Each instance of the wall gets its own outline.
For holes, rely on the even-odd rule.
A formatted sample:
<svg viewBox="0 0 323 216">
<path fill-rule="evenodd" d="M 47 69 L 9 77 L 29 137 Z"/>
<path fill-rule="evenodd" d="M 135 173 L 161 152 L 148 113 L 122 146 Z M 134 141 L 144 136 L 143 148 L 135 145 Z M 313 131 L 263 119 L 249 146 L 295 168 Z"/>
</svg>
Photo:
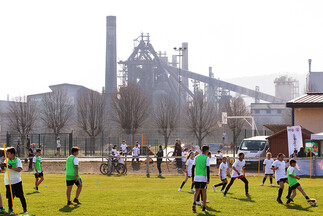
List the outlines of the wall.
<svg viewBox="0 0 323 216">
<path fill-rule="evenodd" d="M 323 107 L 321 108 L 317 107 L 319 108 L 295 108 L 294 111 L 294 121 L 295 121 L 294 125 L 300 125 L 310 131 L 314 133 L 318 133 L 323 131 Z"/>
</svg>

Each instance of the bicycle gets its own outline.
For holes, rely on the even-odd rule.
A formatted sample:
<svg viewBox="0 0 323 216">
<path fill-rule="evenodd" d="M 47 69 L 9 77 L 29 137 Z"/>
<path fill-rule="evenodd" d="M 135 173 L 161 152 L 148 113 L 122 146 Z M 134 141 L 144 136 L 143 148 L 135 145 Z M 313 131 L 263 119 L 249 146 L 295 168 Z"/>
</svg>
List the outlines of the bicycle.
<svg viewBox="0 0 323 216">
<path fill-rule="evenodd" d="M 103 174 L 107 174 L 109 175 L 113 173 L 113 172 L 117 172 L 119 174 L 125 174 L 127 173 L 127 169 L 125 165 L 120 163 L 119 164 L 117 160 L 113 160 L 111 161 L 112 165 L 110 170 L 109 167 L 109 163 L 111 159 L 109 158 L 107 159 L 107 163 L 102 163 L 100 166 L 100 172 Z"/>
</svg>

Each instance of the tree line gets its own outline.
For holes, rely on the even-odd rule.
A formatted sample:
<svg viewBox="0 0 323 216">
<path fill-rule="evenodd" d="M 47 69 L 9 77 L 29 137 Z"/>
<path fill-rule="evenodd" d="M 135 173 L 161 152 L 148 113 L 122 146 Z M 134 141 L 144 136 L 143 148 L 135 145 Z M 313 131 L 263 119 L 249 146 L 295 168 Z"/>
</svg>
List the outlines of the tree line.
<svg viewBox="0 0 323 216">
<path fill-rule="evenodd" d="M 82 92 L 73 103 L 64 89 L 56 89 L 49 93 L 43 95 L 41 101 L 27 100 L 27 97 L 18 97 L 9 103 L 8 120 L 10 131 L 20 134 L 23 144 L 26 135 L 34 131 L 37 123 L 53 133 L 57 136 L 69 126 L 74 125 L 89 137 L 90 136 L 93 152 L 95 148 L 95 139 L 98 135 L 107 130 L 107 125 L 112 124 L 124 133 L 129 134 L 136 134 L 143 126 L 146 121 L 150 119 L 158 133 L 164 137 L 164 143 L 166 148 L 170 137 L 175 130 L 179 128 L 186 128 L 196 139 L 197 144 L 201 146 L 204 139 L 215 132 L 217 123 L 220 118 L 221 111 L 226 111 L 229 116 L 236 115 L 250 115 L 242 97 L 234 97 L 226 101 L 222 107 L 216 107 L 216 104 L 209 102 L 206 97 L 202 92 L 198 92 L 181 107 L 183 112 L 180 112 L 179 105 L 172 95 L 163 94 L 154 99 L 154 103 L 151 97 L 136 84 L 128 83 L 128 85 L 121 87 L 109 96 L 87 89 Z M 235 131 L 235 139 L 238 137 L 245 122 L 241 119 L 228 119 L 228 127 Z"/>
</svg>

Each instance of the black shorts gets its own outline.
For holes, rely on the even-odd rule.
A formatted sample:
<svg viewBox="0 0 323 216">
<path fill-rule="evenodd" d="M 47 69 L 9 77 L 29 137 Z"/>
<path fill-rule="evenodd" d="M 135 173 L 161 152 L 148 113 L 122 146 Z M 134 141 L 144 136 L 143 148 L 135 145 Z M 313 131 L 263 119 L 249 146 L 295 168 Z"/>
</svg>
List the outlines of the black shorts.
<svg viewBox="0 0 323 216">
<path fill-rule="evenodd" d="M 11 185 L 13 196 L 13 197 L 17 196 L 16 197 L 20 198 L 24 196 L 23 193 L 23 191 L 22 182 L 19 182 L 19 183 Z M 11 198 L 10 188 L 9 185 L 6 185 L 6 197 L 7 199 Z"/>
<path fill-rule="evenodd" d="M 82 185 L 82 180 L 80 179 L 76 180 L 78 181 L 72 180 L 66 180 L 66 184 L 67 186 L 71 186 L 75 184 L 75 185 L 79 186 L 77 185 Z"/>
<path fill-rule="evenodd" d="M 39 173 L 38 174 L 36 173 L 34 174 L 36 179 L 37 178 L 43 177 L 43 172 Z"/>
<path fill-rule="evenodd" d="M 278 186 L 280 182 L 286 183 L 288 179 L 287 178 L 283 178 L 278 181 L 277 182 Z"/>
<path fill-rule="evenodd" d="M 195 189 L 206 189 L 207 187 L 207 183 L 205 182 L 195 182 Z"/>
<path fill-rule="evenodd" d="M 221 179 L 221 181 L 225 181 L 227 179 L 225 178 L 223 179 Z"/>
<path fill-rule="evenodd" d="M 57 151 L 60 151 L 60 148 L 57 148 Z"/>
<path fill-rule="evenodd" d="M 292 190 L 298 189 L 296 188 L 299 186 L 301 185 L 298 183 L 290 187 L 291 189 Z"/>
</svg>

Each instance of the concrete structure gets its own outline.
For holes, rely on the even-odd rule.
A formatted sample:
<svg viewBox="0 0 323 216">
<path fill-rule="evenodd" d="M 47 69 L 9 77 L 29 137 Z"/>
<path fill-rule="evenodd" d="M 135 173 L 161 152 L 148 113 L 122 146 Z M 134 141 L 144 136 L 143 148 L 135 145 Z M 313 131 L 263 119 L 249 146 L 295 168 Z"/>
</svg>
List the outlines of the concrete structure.
<svg viewBox="0 0 323 216">
<path fill-rule="evenodd" d="M 322 132 L 323 124 L 323 93 L 307 93 L 307 94 L 295 99 L 290 101 L 286 103 L 286 106 L 292 108 L 292 125 L 299 125 L 306 128 L 311 131 L 311 132 L 316 133 Z"/>
<path fill-rule="evenodd" d="M 275 96 L 279 98 L 283 99 L 286 101 L 288 101 L 295 98 L 299 96 L 299 82 L 291 77 L 288 77 L 286 74 L 285 76 L 281 76 L 277 78 L 274 80 L 275 86 Z"/>
<path fill-rule="evenodd" d="M 306 91 L 309 92 L 323 92 L 323 72 L 310 72 L 307 74 L 306 81 Z"/>
<path fill-rule="evenodd" d="M 0 100 L 0 135 L 4 135 L 9 129 L 8 126 L 9 124 L 7 115 L 9 111 L 9 107 L 10 101 Z"/>
<path fill-rule="evenodd" d="M 251 109 L 251 114 L 254 118 L 258 129 L 263 129 L 263 125 L 270 124 L 288 124 L 289 117 L 287 117 L 288 110 L 287 112 L 286 108 L 286 104 L 284 103 L 251 103 L 250 107 Z"/>
<path fill-rule="evenodd" d="M 106 19 L 107 19 L 106 26 L 106 61 L 105 82 L 105 92 L 108 96 L 114 91 L 117 89 L 117 58 L 116 37 L 116 16 L 107 16 Z"/>
</svg>

